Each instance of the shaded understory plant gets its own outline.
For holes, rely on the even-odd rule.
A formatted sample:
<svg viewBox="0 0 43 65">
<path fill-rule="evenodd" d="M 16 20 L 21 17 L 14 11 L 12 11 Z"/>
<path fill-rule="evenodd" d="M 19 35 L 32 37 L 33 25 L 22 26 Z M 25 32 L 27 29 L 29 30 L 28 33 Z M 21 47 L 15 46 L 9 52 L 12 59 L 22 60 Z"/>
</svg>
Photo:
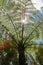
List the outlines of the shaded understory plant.
<svg viewBox="0 0 43 65">
<path fill-rule="evenodd" d="M 11 45 L 9 40 L 6 40 L 4 44 L 5 45 L 0 45 L 0 65 L 18 65 L 17 53 L 12 45 Z"/>
<path fill-rule="evenodd" d="M 39 46 L 37 51 L 36 52 L 36 59 L 39 61 L 40 65 L 43 65 L 43 45 L 42 45 L 40 46 Z"/>
</svg>

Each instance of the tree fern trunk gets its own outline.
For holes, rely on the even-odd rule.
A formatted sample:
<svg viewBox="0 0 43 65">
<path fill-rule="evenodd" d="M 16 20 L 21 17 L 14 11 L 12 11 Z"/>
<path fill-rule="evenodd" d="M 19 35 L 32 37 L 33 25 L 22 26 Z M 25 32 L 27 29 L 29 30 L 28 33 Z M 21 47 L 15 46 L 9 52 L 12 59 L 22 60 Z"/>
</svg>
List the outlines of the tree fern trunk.
<svg viewBox="0 0 43 65">
<path fill-rule="evenodd" d="M 24 47 L 24 46 L 20 44 L 18 48 L 19 58 L 19 65 L 26 65 L 26 60 L 24 50 L 25 52 Z"/>
</svg>

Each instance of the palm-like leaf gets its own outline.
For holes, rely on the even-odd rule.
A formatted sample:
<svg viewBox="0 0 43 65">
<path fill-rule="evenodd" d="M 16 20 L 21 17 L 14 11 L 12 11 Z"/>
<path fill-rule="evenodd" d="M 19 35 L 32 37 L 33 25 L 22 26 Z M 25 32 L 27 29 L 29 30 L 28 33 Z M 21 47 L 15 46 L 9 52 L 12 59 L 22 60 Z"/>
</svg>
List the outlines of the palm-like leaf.
<svg viewBox="0 0 43 65">
<path fill-rule="evenodd" d="M 38 21 L 39 21 L 39 19 L 41 18 L 40 15 L 36 15 L 36 19 L 35 19 L 35 15 L 33 13 L 29 13 L 29 11 L 28 10 L 29 8 L 27 8 L 29 6 L 29 3 L 30 1 L 17 1 L 18 3 L 16 4 L 15 1 L 8 0 L 7 6 L 4 6 L 4 3 L 2 3 L 4 7 L 2 8 L 0 7 L 0 12 L 1 12 L 0 19 L 2 25 L 4 25 L 9 30 L 9 32 L 11 32 L 11 34 L 13 34 L 15 37 L 21 40 L 21 37 L 22 37 L 22 23 L 20 22 L 21 21 L 21 17 L 24 14 L 26 16 L 27 15 L 27 20 L 26 21 L 28 22 L 28 24 L 24 24 L 24 31 L 23 31 L 23 37 L 25 41 L 25 39 L 29 39 L 26 41 L 33 39 L 34 37 L 39 37 L 39 32 L 38 32 L 38 29 L 34 29 L 35 26 L 36 26 L 36 28 L 37 28 L 37 25 L 38 23 L 37 24 L 34 23 L 34 24 L 33 23 L 29 23 L 29 21 L 31 22 L 33 22 L 33 21 L 37 21 L 37 20 L 36 20 L 38 18 Z M 3 1 L 6 3 L 6 1 L 4 0 L 0 1 L 3 2 Z M 14 5 L 12 7 L 9 6 L 12 5 L 14 3 Z M 2 5 L 0 5 L 1 7 Z M 29 14 L 27 15 L 27 13 Z M 28 20 L 28 18 L 30 19 Z M 34 31 L 33 33 L 32 31 Z M 28 3 L 28 6 L 27 3 Z M 12 8 L 12 7 L 14 7 Z M 10 8 L 8 9 L 8 8 Z M 5 9 L 6 8 L 6 9 Z M 27 12 L 28 11 L 28 12 Z M 29 16 L 28 16 L 29 15 Z M 19 23 L 18 23 L 19 22 Z M 16 35 L 15 35 L 16 34 Z M 29 37 L 28 37 L 29 36 Z"/>
</svg>

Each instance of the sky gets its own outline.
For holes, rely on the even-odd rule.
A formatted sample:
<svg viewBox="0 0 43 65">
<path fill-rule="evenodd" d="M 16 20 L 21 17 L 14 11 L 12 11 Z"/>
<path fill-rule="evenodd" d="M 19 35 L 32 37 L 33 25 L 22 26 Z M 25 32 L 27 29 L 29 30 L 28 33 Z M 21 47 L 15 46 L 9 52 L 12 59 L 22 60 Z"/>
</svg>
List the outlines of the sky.
<svg viewBox="0 0 43 65">
<path fill-rule="evenodd" d="M 42 42 L 40 39 L 37 39 L 36 42 L 38 44 L 43 44 L 43 40 Z"/>
<path fill-rule="evenodd" d="M 41 7 L 43 7 L 43 0 L 30 0 L 33 1 L 31 2 L 35 4 L 33 4 L 34 6 L 37 10 L 41 10 Z"/>
</svg>

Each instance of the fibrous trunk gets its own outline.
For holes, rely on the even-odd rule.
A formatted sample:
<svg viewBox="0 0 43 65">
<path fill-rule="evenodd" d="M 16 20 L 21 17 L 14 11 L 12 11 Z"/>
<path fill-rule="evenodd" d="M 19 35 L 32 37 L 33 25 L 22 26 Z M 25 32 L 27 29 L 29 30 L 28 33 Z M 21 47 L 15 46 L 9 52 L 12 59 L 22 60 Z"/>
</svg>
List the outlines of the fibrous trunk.
<svg viewBox="0 0 43 65">
<path fill-rule="evenodd" d="M 20 44 L 18 48 L 19 58 L 19 65 L 26 65 L 25 53 L 23 52 L 25 51 L 24 46 Z"/>
</svg>

